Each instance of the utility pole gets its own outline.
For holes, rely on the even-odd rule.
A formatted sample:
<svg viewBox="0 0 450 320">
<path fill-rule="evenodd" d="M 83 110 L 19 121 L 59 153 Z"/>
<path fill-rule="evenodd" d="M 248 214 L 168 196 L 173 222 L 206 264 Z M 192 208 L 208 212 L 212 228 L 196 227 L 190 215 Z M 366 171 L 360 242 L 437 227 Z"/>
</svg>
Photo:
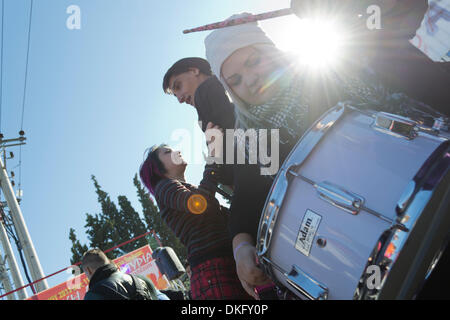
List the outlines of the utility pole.
<svg viewBox="0 0 450 320">
<path fill-rule="evenodd" d="M 7 260 L 15 287 L 16 288 L 20 288 L 24 286 L 24 283 L 22 278 L 14 255 L 12 249 L 9 239 L 4 226 L 5 221 L 5 217 L 3 215 L 3 220 L 0 216 L 0 241 L 4 250 L 5 255 L 4 259 L 0 263 L 4 264 Z M 17 291 L 18 298 L 21 300 L 26 299 L 28 296 L 25 288 Z M 0 214 L 4 213 L 3 208 L 0 207 Z M 8 292 L 13 291 L 7 289 L 5 284 L 5 288 Z M 9 279 L 5 273 L 3 278 L 7 277 L 8 281 Z M 0 269 L 0 278 L 2 278 L 1 273 L 2 273 Z M 6 268 L 4 268 L 4 272 L 6 273 Z M 14 298 L 13 294 L 10 295 Z"/>
<path fill-rule="evenodd" d="M 44 278 L 44 274 L 26 225 L 19 205 L 10 181 L 5 167 L 0 157 L 0 186 L 2 190 L 9 208 L 11 217 L 16 231 L 19 242 L 23 250 L 26 262 L 30 271 L 32 280 L 35 281 Z M 0 146 L 4 147 L 24 144 L 25 137 L 22 136 L 18 139 L 0 140 Z M 35 287 L 38 292 L 48 289 L 48 285 L 46 279 L 35 284 Z M 14 141 L 19 141 L 19 143 L 6 145 L 4 143 L 16 142 Z"/>
</svg>

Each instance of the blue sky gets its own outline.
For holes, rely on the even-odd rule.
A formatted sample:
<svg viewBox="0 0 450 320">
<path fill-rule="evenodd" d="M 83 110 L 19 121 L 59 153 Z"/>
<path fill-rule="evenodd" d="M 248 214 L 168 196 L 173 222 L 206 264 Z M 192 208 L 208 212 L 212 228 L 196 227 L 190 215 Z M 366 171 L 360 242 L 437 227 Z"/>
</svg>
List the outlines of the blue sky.
<svg viewBox="0 0 450 320">
<path fill-rule="evenodd" d="M 99 213 L 100 209 L 91 179 L 92 174 L 96 176 L 101 186 L 115 201 L 119 195 L 126 195 L 137 210 L 141 210 L 132 180 L 143 158 L 144 149 L 154 144 L 164 142 L 176 147 L 182 143 L 171 138 L 175 130 L 183 129 L 191 132 L 192 142 L 191 153 L 186 174 L 187 180 L 194 184 L 200 181 L 203 165 L 194 154 L 201 149 L 203 136 L 196 123 L 197 115 L 191 106 L 178 104 L 175 98 L 164 94 L 161 87 L 162 78 L 166 70 L 178 59 L 189 56 L 205 57 L 203 41 L 208 32 L 184 35 L 181 30 L 222 20 L 236 13 L 246 12 L 257 13 L 289 7 L 289 0 L 266 1 L 256 0 L 237 1 L 177 0 L 167 1 L 123 0 L 34 0 L 23 130 L 27 139 L 26 145 L 22 147 L 21 185 L 23 190 L 21 209 L 45 274 L 49 274 L 69 265 L 71 244 L 68 238 L 69 229 L 73 227 L 82 243 L 87 243 L 84 228 L 86 213 Z M 30 0 L 4 0 L 3 90 L 1 120 L 1 131 L 6 138 L 17 138 L 21 126 L 22 106 Z M 66 27 L 67 9 L 72 4 L 81 8 L 81 30 L 70 30 Z M 276 42 L 285 20 L 281 18 L 261 24 Z M 7 161 L 8 171 L 18 165 L 19 147 L 12 147 L 15 158 Z M 50 287 L 65 281 L 69 275 L 64 273 L 47 280 Z M 15 168 L 17 190 L 19 168 Z"/>
</svg>

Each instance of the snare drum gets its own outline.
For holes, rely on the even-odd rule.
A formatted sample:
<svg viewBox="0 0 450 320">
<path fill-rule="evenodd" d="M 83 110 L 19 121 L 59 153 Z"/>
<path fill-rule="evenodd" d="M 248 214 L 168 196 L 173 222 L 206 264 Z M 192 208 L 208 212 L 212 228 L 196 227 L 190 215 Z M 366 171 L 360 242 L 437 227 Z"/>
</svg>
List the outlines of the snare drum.
<svg viewBox="0 0 450 320">
<path fill-rule="evenodd" d="M 448 137 L 439 132 L 421 127 L 414 121 L 383 112 L 363 112 L 343 104 L 332 109 L 320 118 L 301 139 L 285 161 L 276 178 L 267 199 L 259 225 L 257 244 L 258 255 L 265 270 L 278 285 L 286 288 L 301 299 L 405 299 L 412 298 L 429 272 L 429 267 L 436 259 L 449 231 L 450 215 L 444 214 L 448 208 L 450 151 Z"/>
</svg>

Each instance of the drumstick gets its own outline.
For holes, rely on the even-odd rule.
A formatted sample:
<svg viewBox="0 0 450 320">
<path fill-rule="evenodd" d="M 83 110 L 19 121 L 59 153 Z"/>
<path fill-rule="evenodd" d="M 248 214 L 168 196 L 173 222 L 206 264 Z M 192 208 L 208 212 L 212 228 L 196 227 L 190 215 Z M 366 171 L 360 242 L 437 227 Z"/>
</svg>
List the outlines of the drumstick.
<svg viewBox="0 0 450 320">
<path fill-rule="evenodd" d="M 209 24 L 195 28 L 189 29 L 183 31 L 184 34 L 195 32 L 210 30 L 218 29 L 252 22 L 288 15 L 293 14 L 293 11 L 289 8 L 285 8 L 287 9 L 282 9 L 268 12 L 255 15 L 250 15 L 240 18 L 226 20 L 219 22 Z"/>
<path fill-rule="evenodd" d="M 232 195 L 227 192 L 226 191 L 221 189 L 221 188 L 217 186 L 216 188 L 216 192 L 222 195 L 225 199 L 230 200 L 232 199 Z"/>
</svg>

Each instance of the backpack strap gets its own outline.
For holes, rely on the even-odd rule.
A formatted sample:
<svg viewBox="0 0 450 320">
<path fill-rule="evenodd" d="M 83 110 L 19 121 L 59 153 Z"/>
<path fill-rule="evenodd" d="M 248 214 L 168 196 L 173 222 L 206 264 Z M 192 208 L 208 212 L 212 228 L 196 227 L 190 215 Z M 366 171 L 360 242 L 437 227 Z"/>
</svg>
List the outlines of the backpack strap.
<svg viewBox="0 0 450 320">
<path fill-rule="evenodd" d="M 149 286 L 149 282 L 145 280 L 138 276 L 137 276 L 130 274 L 128 275 L 131 276 L 135 290 L 133 297 L 133 299 L 138 300 L 158 300 L 156 293 L 156 291 L 154 288 L 152 283 L 150 288 Z M 145 283 L 145 287 L 144 288 L 143 283 Z"/>
</svg>

